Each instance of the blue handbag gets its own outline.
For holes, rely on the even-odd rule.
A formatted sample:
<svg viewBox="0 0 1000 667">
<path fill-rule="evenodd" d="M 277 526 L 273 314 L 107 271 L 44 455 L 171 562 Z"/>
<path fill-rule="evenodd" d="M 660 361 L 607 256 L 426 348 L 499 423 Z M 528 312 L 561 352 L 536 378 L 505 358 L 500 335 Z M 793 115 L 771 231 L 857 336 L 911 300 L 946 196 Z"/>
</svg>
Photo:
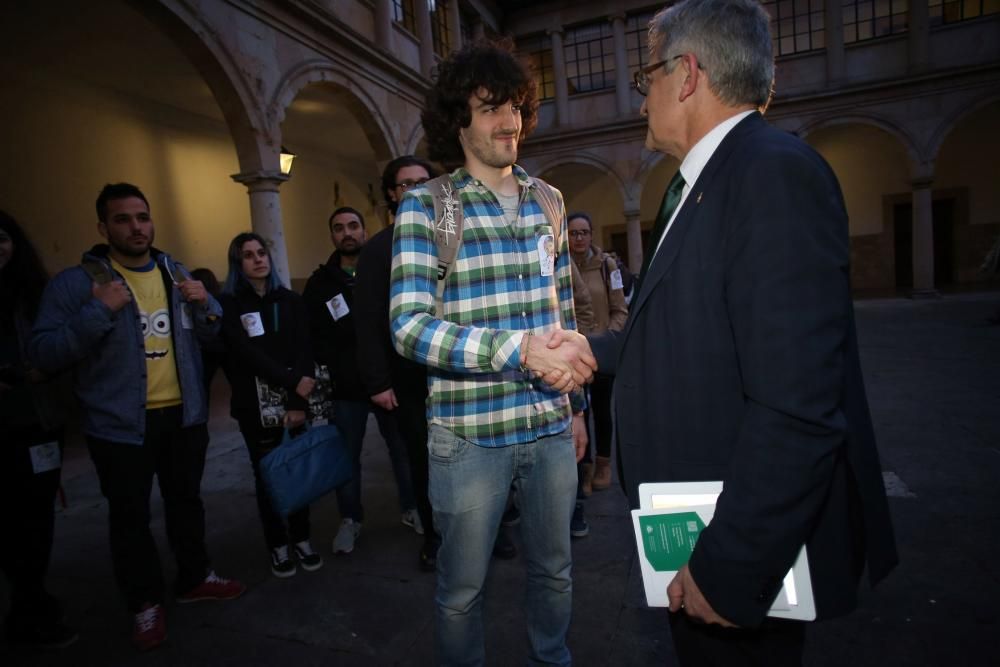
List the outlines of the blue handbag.
<svg viewBox="0 0 1000 667">
<path fill-rule="evenodd" d="M 260 462 L 260 472 L 276 512 L 283 517 L 305 507 L 351 479 L 353 475 L 353 466 L 350 454 L 336 425 L 329 424 L 318 426 L 308 426 L 304 432 L 294 436 L 286 430 L 281 444 L 263 457 Z"/>
</svg>

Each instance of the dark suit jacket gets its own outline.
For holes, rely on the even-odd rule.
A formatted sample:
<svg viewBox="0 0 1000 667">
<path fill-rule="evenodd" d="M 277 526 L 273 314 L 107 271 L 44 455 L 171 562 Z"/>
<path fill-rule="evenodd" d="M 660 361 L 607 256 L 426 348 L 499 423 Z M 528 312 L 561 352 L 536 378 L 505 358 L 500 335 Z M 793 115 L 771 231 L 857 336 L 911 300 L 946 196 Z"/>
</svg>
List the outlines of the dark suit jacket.
<svg viewBox="0 0 1000 667">
<path fill-rule="evenodd" d="M 616 373 L 614 404 L 623 486 L 635 507 L 639 482 L 724 480 L 724 488 L 712 523 L 701 535 L 689 565 L 696 582 L 718 614 L 742 626 L 761 623 L 801 545 L 806 542 L 819 617 L 839 615 L 855 607 L 857 582 L 866 563 L 873 583 L 887 574 L 897 559 L 878 456 L 860 369 L 849 284 L 849 250 L 847 217 L 837 179 L 823 159 L 799 138 L 772 128 L 755 112 L 730 132 L 706 165 L 664 240 L 633 301 L 625 330 L 591 339 L 602 371 Z"/>
</svg>

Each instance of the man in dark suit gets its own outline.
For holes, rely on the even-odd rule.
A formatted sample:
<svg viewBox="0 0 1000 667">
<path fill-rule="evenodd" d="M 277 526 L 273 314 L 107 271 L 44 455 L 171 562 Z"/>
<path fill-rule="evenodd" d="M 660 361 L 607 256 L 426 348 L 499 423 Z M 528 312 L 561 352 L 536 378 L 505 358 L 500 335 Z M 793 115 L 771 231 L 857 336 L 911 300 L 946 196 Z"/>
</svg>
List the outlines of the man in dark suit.
<svg viewBox="0 0 1000 667">
<path fill-rule="evenodd" d="M 886 575 L 898 560 L 860 368 L 849 283 L 848 219 L 837 180 L 824 160 L 800 139 L 768 126 L 761 115 L 770 98 L 774 67 L 767 15 L 756 0 L 685 0 L 657 14 L 651 22 L 649 64 L 636 74 L 636 88 L 646 97 L 641 113 L 648 118 L 647 147 L 683 161 L 665 196 L 647 251 L 641 282 L 624 331 L 608 333 L 590 340 L 602 372 L 615 374 L 615 406 L 621 483 L 634 507 L 641 482 L 721 480 L 725 483 L 713 520 L 702 533 L 691 558 L 668 587 L 671 629 L 682 665 L 800 664 L 804 624 L 765 618 L 801 546 L 806 543 L 819 619 L 846 613 L 855 606 L 857 585 L 866 564 L 872 584 Z"/>
</svg>

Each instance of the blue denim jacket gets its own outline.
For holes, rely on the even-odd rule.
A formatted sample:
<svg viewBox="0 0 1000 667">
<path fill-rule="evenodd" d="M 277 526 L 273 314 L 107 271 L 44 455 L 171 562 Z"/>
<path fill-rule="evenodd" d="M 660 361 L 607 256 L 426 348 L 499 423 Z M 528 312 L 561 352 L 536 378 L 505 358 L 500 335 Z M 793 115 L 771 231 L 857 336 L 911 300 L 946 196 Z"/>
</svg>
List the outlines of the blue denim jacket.
<svg viewBox="0 0 1000 667">
<path fill-rule="evenodd" d="M 31 362 L 44 372 L 51 374 L 70 369 L 74 370 L 75 392 L 84 412 L 84 432 L 94 438 L 141 446 L 145 436 L 146 400 L 146 366 L 144 341 L 137 305 L 133 300 L 116 314 L 92 295 L 93 280 L 82 264 L 60 272 L 50 281 L 43 295 L 28 351 Z M 221 325 L 221 305 L 210 296 L 205 307 L 184 302 L 172 279 L 188 278 L 187 271 L 166 254 L 152 248 L 151 254 L 169 289 L 172 334 L 183 408 L 182 424 L 186 426 L 207 422 L 207 396 L 203 385 L 200 343 L 216 336 Z M 108 247 L 102 243 L 83 255 L 83 263 L 100 262 L 100 269 L 120 279 L 107 260 Z"/>
</svg>

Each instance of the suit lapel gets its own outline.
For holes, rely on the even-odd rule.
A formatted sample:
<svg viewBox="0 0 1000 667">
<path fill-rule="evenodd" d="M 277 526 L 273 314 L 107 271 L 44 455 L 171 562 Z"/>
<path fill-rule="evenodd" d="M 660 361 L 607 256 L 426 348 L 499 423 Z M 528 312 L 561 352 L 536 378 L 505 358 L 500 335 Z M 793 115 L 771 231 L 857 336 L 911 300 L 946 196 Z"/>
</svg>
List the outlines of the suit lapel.
<svg viewBox="0 0 1000 667">
<path fill-rule="evenodd" d="M 655 289 L 668 273 L 671 266 L 677 257 L 687 232 L 692 225 L 697 224 L 698 214 L 703 198 L 712 196 L 713 185 L 717 190 L 720 181 L 717 178 L 722 170 L 729 155 L 752 131 L 766 124 L 760 114 L 755 112 L 742 120 L 729 132 L 714 153 L 696 180 L 647 271 L 648 276 L 643 276 L 640 289 L 630 309 L 630 314 L 624 332 L 623 344 L 629 336 L 633 323 Z"/>
</svg>

